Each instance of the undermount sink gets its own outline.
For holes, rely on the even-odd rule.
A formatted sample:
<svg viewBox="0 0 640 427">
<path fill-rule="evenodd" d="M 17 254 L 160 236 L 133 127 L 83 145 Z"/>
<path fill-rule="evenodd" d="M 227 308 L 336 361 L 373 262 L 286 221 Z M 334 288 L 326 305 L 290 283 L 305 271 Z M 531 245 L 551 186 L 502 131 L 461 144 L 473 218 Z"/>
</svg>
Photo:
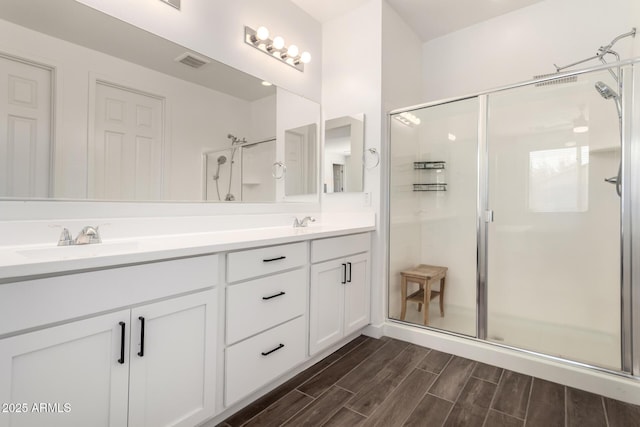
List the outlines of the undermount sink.
<svg viewBox="0 0 640 427">
<path fill-rule="evenodd" d="M 96 257 L 101 256 L 112 255 L 134 251 L 138 248 L 138 242 L 115 242 L 113 243 L 105 243 L 81 245 L 61 246 L 51 246 L 19 250 L 15 252 L 20 255 L 35 261 L 51 261 L 78 258 Z"/>
</svg>

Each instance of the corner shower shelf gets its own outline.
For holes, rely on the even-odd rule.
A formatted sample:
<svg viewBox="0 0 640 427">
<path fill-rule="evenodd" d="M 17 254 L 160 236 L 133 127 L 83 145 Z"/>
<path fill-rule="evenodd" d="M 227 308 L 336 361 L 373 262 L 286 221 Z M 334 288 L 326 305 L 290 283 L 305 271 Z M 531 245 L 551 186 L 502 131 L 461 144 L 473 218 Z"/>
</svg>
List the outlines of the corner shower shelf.
<svg viewBox="0 0 640 427">
<path fill-rule="evenodd" d="M 445 169 L 446 161 L 419 161 L 413 163 L 415 170 L 434 170 L 439 172 Z M 423 184 L 413 184 L 413 191 L 447 191 L 447 183 L 425 183 Z"/>
<path fill-rule="evenodd" d="M 447 191 L 447 184 L 445 183 L 429 183 L 425 184 L 413 184 L 413 191 Z"/>
<path fill-rule="evenodd" d="M 421 161 L 417 162 L 414 162 L 414 169 L 419 170 L 441 170 L 445 169 L 446 162 L 442 161 Z"/>
</svg>

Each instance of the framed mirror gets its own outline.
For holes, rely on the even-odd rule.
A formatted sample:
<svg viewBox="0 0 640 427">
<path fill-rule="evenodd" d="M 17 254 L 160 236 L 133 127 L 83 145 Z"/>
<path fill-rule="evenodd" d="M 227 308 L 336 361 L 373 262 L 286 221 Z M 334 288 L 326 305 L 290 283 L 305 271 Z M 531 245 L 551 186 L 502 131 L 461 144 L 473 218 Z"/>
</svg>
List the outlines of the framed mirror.
<svg viewBox="0 0 640 427">
<path fill-rule="evenodd" d="M 0 3 L 0 86 L 9 90 L 0 94 L 0 126 L 8 129 L 0 137 L 0 168 L 8 172 L 0 175 L 0 199 L 22 200 L 29 199 L 137 201 L 211 201 L 266 202 L 283 201 L 270 170 L 284 142 L 284 134 L 277 135 L 278 103 L 288 102 L 293 96 L 277 94 L 278 89 L 266 82 L 107 15 L 73 0 L 7 0 Z"/>
<path fill-rule="evenodd" d="M 364 154 L 364 113 L 340 117 L 325 121 L 325 133 L 324 154 L 323 189 L 324 193 L 355 192 L 363 192 L 364 170 L 363 158 Z"/>
</svg>

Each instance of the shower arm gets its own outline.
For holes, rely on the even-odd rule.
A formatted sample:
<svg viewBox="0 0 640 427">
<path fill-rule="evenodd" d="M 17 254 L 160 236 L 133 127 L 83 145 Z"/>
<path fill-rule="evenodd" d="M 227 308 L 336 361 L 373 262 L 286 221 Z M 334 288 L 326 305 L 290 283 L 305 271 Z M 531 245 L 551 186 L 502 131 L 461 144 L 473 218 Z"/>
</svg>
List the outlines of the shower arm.
<svg viewBox="0 0 640 427">
<path fill-rule="evenodd" d="M 565 69 L 596 59 L 600 60 L 606 64 L 606 62 L 603 57 L 607 54 L 612 54 L 616 56 L 617 60 L 619 60 L 619 55 L 611 49 L 616 42 L 623 38 L 630 37 L 635 37 L 636 33 L 636 28 L 634 27 L 631 31 L 617 36 L 606 46 L 600 47 L 597 54 L 591 57 L 575 62 L 571 64 L 560 67 L 554 64 L 557 73 Z"/>
</svg>

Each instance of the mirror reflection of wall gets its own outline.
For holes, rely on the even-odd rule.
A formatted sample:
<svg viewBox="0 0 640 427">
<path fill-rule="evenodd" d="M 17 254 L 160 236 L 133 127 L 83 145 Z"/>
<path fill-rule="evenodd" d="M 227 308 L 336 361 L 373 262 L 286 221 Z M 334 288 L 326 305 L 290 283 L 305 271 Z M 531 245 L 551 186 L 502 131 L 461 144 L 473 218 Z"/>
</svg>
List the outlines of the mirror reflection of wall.
<svg viewBox="0 0 640 427">
<path fill-rule="evenodd" d="M 6 179 L 0 177 L 0 198 L 26 199 L 34 198 L 117 200 L 244 201 L 243 192 L 254 202 L 259 191 L 261 201 L 276 201 L 273 180 L 270 170 L 275 154 L 265 157 L 265 165 L 252 165 L 255 170 L 269 169 L 269 173 L 258 173 L 246 178 L 255 181 L 260 174 L 261 190 L 254 185 L 253 192 L 243 183 L 242 150 L 226 136 L 232 134 L 248 144 L 274 139 L 276 135 L 276 87 L 263 85 L 261 80 L 99 12 L 75 1 L 7 0 L 0 3 L 0 86 L 11 89 L 15 99 L 0 95 L 0 128 L 12 128 L 0 136 L 0 169 L 13 171 Z M 219 198 L 213 180 L 221 155 L 229 159 L 220 165 Z M 194 68 L 179 61 L 186 55 L 202 67 Z M 13 111 L 5 111 L 1 105 L 12 105 Z M 26 115 L 25 110 L 35 110 L 37 115 Z M 9 117 L 20 117 L 28 120 L 13 120 Z M 56 16 L 55 21 L 42 17 Z"/>
<path fill-rule="evenodd" d="M 364 142 L 364 114 L 357 114 L 352 116 L 345 116 L 325 121 L 324 170 L 323 192 L 327 193 L 350 192 L 363 192 L 363 175 L 364 169 L 363 164 Z"/>
</svg>

